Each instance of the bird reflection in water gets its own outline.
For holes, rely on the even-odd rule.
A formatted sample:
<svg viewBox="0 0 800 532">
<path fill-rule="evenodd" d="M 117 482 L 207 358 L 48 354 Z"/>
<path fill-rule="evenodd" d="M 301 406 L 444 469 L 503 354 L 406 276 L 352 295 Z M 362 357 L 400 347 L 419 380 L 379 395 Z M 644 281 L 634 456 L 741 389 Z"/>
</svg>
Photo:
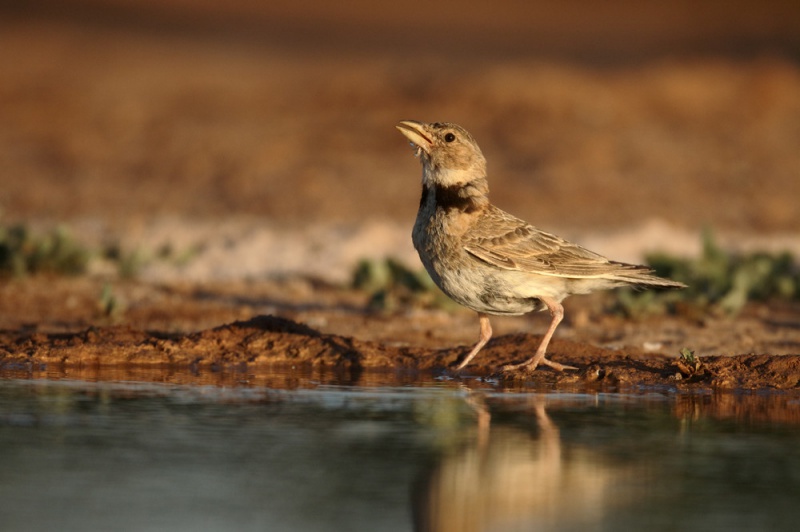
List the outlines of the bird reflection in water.
<svg viewBox="0 0 800 532">
<path fill-rule="evenodd" d="M 572 445 L 567 450 L 563 448 L 558 428 L 547 414 L 544 399 L 533 399 L 530 408 L 538 432 L 505 423 L 493 423 L 489 409 L 481 399 L 471 396 L 469 402 L 477 414 L 476 434 L 467 446 L 443 455 L 440 460 L 416 485 L 412 494 L 415 531 L 456 532 L 499 530 L 580 530 L 603 521 L 603 516 L 626 498 L 617 487 L 619 481 L 632 474 L 631 467 L 609 463 L 591 449 Z"/>
</svg>

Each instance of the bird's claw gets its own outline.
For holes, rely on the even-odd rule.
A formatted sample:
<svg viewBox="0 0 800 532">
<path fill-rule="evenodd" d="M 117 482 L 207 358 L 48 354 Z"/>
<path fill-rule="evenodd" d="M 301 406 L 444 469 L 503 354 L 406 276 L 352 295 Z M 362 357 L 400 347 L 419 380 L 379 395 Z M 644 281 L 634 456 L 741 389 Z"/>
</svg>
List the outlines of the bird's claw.
<svg viewBox="0 0 800 532">
<path fill-rule="evenodd" d="M 521 372 L 530 374 L 535 371 L 540 364 L 545 365 L 557 371 L 562 372 L 566 370 L 573 370 L 577 371 L 579 368 L 555 362 L 545 358 L 543 358 L 535 362 L 533 359 L 521 363 L 502 366 L 499 370 L 499 374 L 517 374 Z"/>
</svg>

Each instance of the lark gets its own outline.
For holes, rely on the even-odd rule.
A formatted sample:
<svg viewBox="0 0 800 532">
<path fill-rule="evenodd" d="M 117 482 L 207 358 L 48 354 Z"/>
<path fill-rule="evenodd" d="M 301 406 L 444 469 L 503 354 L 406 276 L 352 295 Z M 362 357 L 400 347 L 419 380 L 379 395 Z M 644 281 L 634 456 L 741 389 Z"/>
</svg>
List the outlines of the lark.
<svg viewBox="0 0 800 532">
<path fill-rule="evenodd" d="M 437 286 L 453 300 L 478 313 L 480 329 L 478 342 L 454 369 L 460 371 L 475 357 L 492 337 L 489 315 L 520 315 L 534 311 L 548 309 L 551 321 L 535 353 L 522 363 L 502 367 L 500 371 L 534 370 L 541 364 L 559 371 L 578 369 L 552 361 L 546 357 L 548 345 L 564 314 L 562 302 L 567 296 L 629 285 L 639 287 L 685 287 L 684 284 L 655 276 L 649 267 L 613 261 L 559 237 L 541 230 L 489 203 L 486 160 L 474 138 L 463 128 L 453 123 L 426 123 L 406 119 L 396 126 L 410 142 L 422 164 L 422 194 L 412 234 L 413 243 L 425 268 Z"/>
</svg>

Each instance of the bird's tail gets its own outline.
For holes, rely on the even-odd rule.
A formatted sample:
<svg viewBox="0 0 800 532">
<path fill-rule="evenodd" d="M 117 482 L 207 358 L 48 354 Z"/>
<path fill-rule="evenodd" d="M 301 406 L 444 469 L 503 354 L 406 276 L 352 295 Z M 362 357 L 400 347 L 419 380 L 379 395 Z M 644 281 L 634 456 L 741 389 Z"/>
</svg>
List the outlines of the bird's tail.
<svg viewBox="0 0 800 532">
<path fill-rule="evenodd" d="M 681 282 L 666 279 L 655 275 L 653 270 L 645 266 L 633 266 L 617 272 L 614 276 L 614 280 L 619 282 L 637 287 L 653 287 L 676 288 L 685 288 L 688 286 Z"/>
</svg>

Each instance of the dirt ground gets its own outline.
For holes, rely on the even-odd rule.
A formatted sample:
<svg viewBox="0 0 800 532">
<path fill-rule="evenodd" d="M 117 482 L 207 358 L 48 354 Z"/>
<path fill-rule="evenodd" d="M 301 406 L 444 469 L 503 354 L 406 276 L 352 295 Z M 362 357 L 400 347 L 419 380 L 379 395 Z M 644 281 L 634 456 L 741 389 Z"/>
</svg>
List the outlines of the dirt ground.
<svg viewBox="0 0 800 532">
<path fill-rule="evenodd" d="M 6 371 L 91 376 L 103 367 L 235 372 L 259 379 L 277 367 L 336 374 L 357 382 L 364 371 L 457 377 L 449 368 L 465 354 L 477 335 L 477 319 L 472 312 L 431 309 L 401 309 L 386 313 L 368 309 L 368 293 L 301 279 L 194 285 L 160 285 L 131 281 L 116 284 L 121 311 L 109 317 L 99 308 L 103 279 L 26 279 L 5 284 L 0 292 L 0 364 Z M 578 372 L 557 373 L 545 367 L 526 375 L 498 375 L 498 366 L 527 358 L 536 348 L 547 317 L 494 318 L 495 337 L 461 376 L 487 378 L 516 385 L 613 390 L 652 388 L 800 391 L 799 305 L 753 304 L 737 317 L 667 317 L 633 320 L 602 314 L 602 296 L 568 299 L 567 316 L 549 350 L 553 360 L 579 367 Z M 679 366 L 679 352 L 684 346 L 694 350 L 703 364 L 696 372 Z"/>
<path fill-rule="evenodd" d="M 8 371 L 114 366 L 237 369 L 267 374 L 274 365 L 321 368 L 358 374 L 368 370 L 443 374 L 477 337 L 477 318 L 468 312 L 405 307 L 379 313 L 368 309 L 368 295 L 345 287 L 343 273 L 370 249 L 414 258 L 407 236 L 419 197 L 419 166 L 393 125 L 405 118 L 458 121 L 474 134 L 488 158 L 493 201 L 508 211 L 565 236 L 582 235 L 612 257 L 631 261 L 652 248 L 692 253 L 683 236 L 712 226 L 726 246 L 800 247 L 800 149 L 800 47 L 792 3 L 773 3 L 716 21 L 705 38 L 678 18 L 663 17 L 637 38 L 621 21 L 604 32 L 583 20 L 561 33 L 545 29 L 529 35 L 514 9 L 488 26 L 476 45 L 476 18 L 456 17 L 447 33 L 425 41 L 419 32 L 436 27 L 437 10 L 417 33 L 401 31 L 416 18 L 387 12 L 368 23 L 354 14 L 317 12 L 310 22 L 285 6 L 259 17 L 253 4 L 238 2 L 215 23 L 222 7 L 209 3 L 184 21 L 181 1 L 165 2 L 172 10 L 120 2 L 74 2 L 74 12 L 43 1 L 41 11 L 0 4 L 0 222 L 45 227 L 67 222 L 89 246 L 112 242 L 153 253 L 156 248 L 192 249 L 188 267 L 152 267 L 136 280 L 124 280 L 101 267 L 82 277 L 0 278 L 0 365 Z M 530 385 L 616 389 L 638 387 L 800 390 L 800 304 L 752 303 L 737 317 L 694 315 L 628 320 L 606 314 L 601 294 L 567 300 L 567 316 L 549 350 L 553 359 L 582 368 L 562 375 L 547 369 L 522 377 Z M 547 316 L 493 319 L 495 337 L 464 374 L 491 377 L 498 365 L 523 358 L 535 349 Z M 615 254 L 605 235 L 642 228 L 654 220 L 671 230 L 651 233 Z M 695 373 L 678 368 L 679 351 L 693 348 L 704 364 Z M 112 313 L 103 312 L 100 293 L 110 286 L 117 304 Z M 340 228 L 315 241 L 301 232 L 310 227 Z M 336 262 L 319 251 L 327 245 L 338 250 Z M 269 245 L 259 235 L 257 227 L 268 227 Z M 363 233 L 365 227 L 399 227 L 395 229 Z M 356 39 L 353 27 L 372 28 Z M 242 269 L 253 261 L 263 269 Z"/>
</svg>

